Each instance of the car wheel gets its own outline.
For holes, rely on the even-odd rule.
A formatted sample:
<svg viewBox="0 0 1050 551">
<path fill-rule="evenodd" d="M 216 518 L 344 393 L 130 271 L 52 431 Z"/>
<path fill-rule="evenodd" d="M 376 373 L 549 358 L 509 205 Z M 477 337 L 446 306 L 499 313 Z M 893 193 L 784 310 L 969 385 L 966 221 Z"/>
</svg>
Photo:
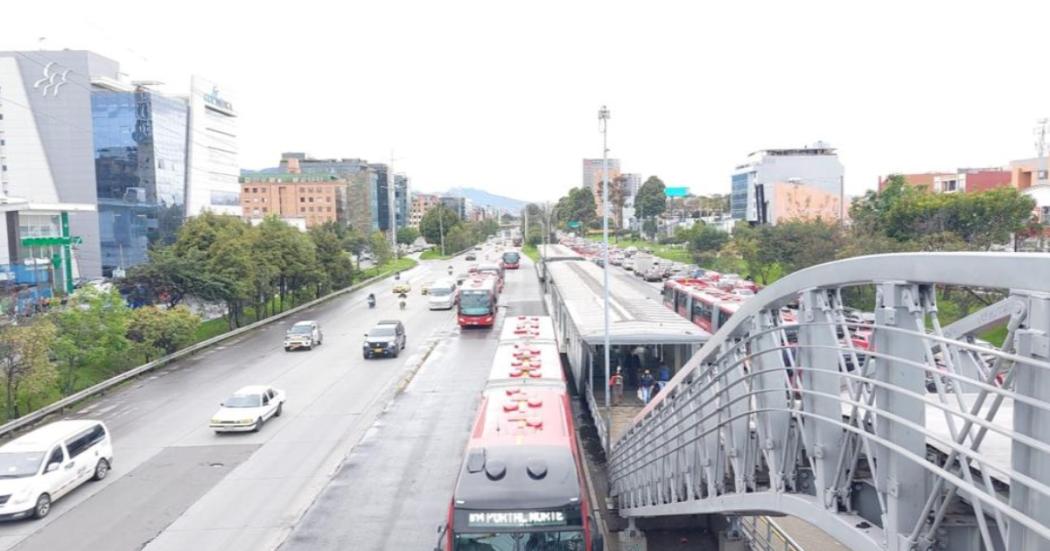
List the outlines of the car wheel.
<svg viewBox="0 0 1050 551">
<path fill-rule="evenodd" d="M 108 461 L 105 459 L 100 459 L 97 463 L 94 471 L 93 480 L 98 481 L 105 479 L 108 474 L 110 467 Z"/>
<path fill-rule="evenodd" d="M 283 402 L 279 403 L 274 415 L 276 417 L 280 417 L 282 413 L 283 409 Z"/>
<path fill-rule="evenodd" d="M 33 511 L 33 517 L 37 519 L 41 519 L 47 516 L 51 508 L 51 499 L 48 493 L 44 493 L 39 496 Z"/>
<path fill-rule="evenodd" d="M 367 353 L 363 353 L 363 359 L 368 360 L 366 359 L 370 359 L 370 357 Z"/>
<path fill-rule="evenodd" d="M 312 344 L 308 346 L 306 346 L 306 350 L 308 351 L 312 350 L 313 346 Z"/>
<path fill-rule="evenodd" d="M 256 421 L 252 429 L 252 432 L 257 432 L 262 428 L 263 422 L 262 418 L 261 417 L 256 420 Z"/>
<path fill-rule="evenodd" d="M 289 347 L 284 347 L 284 349 L 286 352 L 290 352 L 291 350 L 291 348 Z"/>
</svg>

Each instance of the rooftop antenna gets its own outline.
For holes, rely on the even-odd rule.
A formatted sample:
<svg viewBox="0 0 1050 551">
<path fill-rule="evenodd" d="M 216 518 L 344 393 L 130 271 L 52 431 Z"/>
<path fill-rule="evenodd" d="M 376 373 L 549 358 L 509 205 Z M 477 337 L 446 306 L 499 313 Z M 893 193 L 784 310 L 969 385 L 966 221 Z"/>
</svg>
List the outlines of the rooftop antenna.
<svg viewBox="0 0 1050 551">
<path fill-rule="evenodd" d="M 1041 118 L 1036 121 L 1037 125 L 1034 130 L 1036 140 L 1035 144 L 1037 155 L 1037 162 L 1040 168 L 1037 174 L 1037 180 L 1036 185 L 1047 183 L 1047 131 L 1050 124 L 1050 119 L 1046 118 Z"/>
</svg>

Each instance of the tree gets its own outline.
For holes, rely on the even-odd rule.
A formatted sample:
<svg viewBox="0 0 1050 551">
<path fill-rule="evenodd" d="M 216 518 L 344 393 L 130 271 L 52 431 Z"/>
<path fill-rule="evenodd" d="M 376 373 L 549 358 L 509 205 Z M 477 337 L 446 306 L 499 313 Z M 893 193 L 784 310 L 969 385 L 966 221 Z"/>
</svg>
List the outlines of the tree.
<svg viewBox="0 0 1050 551">
<path fill-rule="evenodd" d="M 456 212 L 446 206 L 442 202 L 430 208 L 424 215 L 421 220 L 419 229 L 421 234 L 428 243 L 439 246 L 442 242 L 442 238 L 447 236 L 448 232 L 454 227 L 460 224 L 461 220 Z M 450 253 L 460 249 L 453 249 L 446 244 L 446 248 Z"/>
<path fill-rule="evenodd" d="M 469 235 L 462 225 L 457 225 L 450 230 L 446 236 L 446 249 L 450 251 L 459 251 L 465 249 L 471 245 Z"/>
<path fill-rule="evenodd" d="M 639 189 L 635 197 L 635 207 L 636 217 L 640 220 L 651 219 L 662 214 L 666 209 L 666 205 L 665 184 L 656 176 L 650 176 L 642 185 Z M 647 233 L 651 235 L 655 234 L 655 224 L 652 224 L 653 231 Z"/>
<path fill-rule="evenodd" d="M 200 324 L 200 318 L 182 306 L 165 310 L 150 306 L 133 310 L 130 315 L 127 336 L 137 351 L 142 354 L 146 362 L 166 354 L 171 354 L 191 343 Z"/>
<path fill-rule="evenodd" d="M 399 229 L 398 228 L 396 237 L 397 243 L 405 245 L 411 245 L 420 235 L 419 230 L 413 227 L 407 226 Z"/>
<path fill-rule="evenodd" d="M 66 395 L 75 389 L 79 370 L 89 368 L 103 368 L 111 371 L 129 344 L 126 338 L 129 310 L 122 296 L 115 289 L 105 292 L 89 286 L 79 290 L 70 297 L 67 307 L 56 311 L 51 316 L 57 331 L 57 337 L 52 341 L 52 352 L 62 365 L 61 389 Z"/>
<path fill-rule="evenodd" d="M 611 225 L 618 228 L 622 228 L 623 224 L 622 214 L 626 198 L 625 194 L 626 180 L 626 176 L 618 176 L 612 180 L 608 191 L 609 197 L 610 212 L 609 214 Z M 604 192 L 604 181 L 598 181 L 597 194 L 600 198 Z"/>
<path fill-rule="evenodd" d="M 309 235 L 314 244 L 318 263 L 325 274 L 326 289 L 340 289 L 348 286 L 352 283 L 353 275 L 353 266 L 350 256 L 344 248 L 343 243 L 335 228 L 326 224 L 310 230 Z"/>
<path fill-rule="evenodd" d="M 729 234 L 717 228 L 700 223 L 694 226 L 689 239 L 688 244 L 689 251 L 698 264 L 709 266 L 712 264 L 718 253 L 729 240 Z"/>
<path fill-rule="evenodd" d="M 588 228 L 597 220 L 595 198 L 591 190 L 585 187 L 571 188 L 567 195 L 559 200 L 556 208 L 558 219 L 567 224 L 571 222 L 579 222 L 578 228 Z"/>
<path fill-rule="evenodd" d="M 393 253 L 386 237 L 382 232 L 377 231 L 372 234 L 370 241 L 371 249 L 377 265 L 384 265 L 390 262 L 393 258 Z"/>
<path fill-rule="evenodd" d="M 5 411 L 7 419 L 13 419 L 21 415 L 22 411 L 18 403 L 20 394 L 25 398 L 26 412 L 31 410 L 36 399 L 45 397 L 54 388 L 58 378 L 58 374 L 50 358 L 49 344 L 53 342 L 56 336 L 56 329 L 49 319 L 39 319 L 31 323 L 22 325 L 12 325 L 0 328 L 0 372 L 5 388 Z"/>
</svg>

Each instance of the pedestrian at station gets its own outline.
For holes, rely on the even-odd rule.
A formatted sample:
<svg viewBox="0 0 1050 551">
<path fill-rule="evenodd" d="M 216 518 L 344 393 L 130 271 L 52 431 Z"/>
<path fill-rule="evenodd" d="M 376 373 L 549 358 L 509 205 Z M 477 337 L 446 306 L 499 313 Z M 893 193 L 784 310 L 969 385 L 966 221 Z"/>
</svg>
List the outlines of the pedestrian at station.
<svg viewBox="0 0 1050 551">
<path fill-rule="evenodd" d="M 623 396 L 623 386 L 624 384 L 622 372 L 622 368 L 618 366 L 615 372 L 611 377 L 609 383 L 612 394 L 612 401 L 613 405 L 617 405 L 622 402 Z"/>
<path fill-rule="evenodd" d="M 654 378 L 648 369 L 643 372 L 640 381 L 640 397 L 644 404 L 648 403 L 652 397 L 653 393 L 653 388 L 655 384 Z"/>
<path fill-rule="evenodd" d="M 670 368 L 662 361 L 658 370 L 657 378 L 658 392 L 662 392 L 670 380 L 671 377 Z"/>
</svg>

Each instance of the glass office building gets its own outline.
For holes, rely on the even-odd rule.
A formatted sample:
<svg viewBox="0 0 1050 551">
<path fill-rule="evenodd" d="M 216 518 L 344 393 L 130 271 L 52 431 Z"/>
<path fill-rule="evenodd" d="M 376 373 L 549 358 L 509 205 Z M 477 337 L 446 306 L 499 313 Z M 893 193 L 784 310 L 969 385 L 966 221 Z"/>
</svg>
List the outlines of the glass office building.
<svg viewBox="0 0 1050 551">
<path fill-rule="evenodd" d="M 94 90 L 91 95 L 102 270 L 104 276 L 112 276 L 114 272 L 147 261 L 149 246 L 156 243 L 172 243 L 184 217 L 185 205 L 188 107 L 185 101 L 168 97 L 143 89 L 132 92 Z"/>
</svg>

